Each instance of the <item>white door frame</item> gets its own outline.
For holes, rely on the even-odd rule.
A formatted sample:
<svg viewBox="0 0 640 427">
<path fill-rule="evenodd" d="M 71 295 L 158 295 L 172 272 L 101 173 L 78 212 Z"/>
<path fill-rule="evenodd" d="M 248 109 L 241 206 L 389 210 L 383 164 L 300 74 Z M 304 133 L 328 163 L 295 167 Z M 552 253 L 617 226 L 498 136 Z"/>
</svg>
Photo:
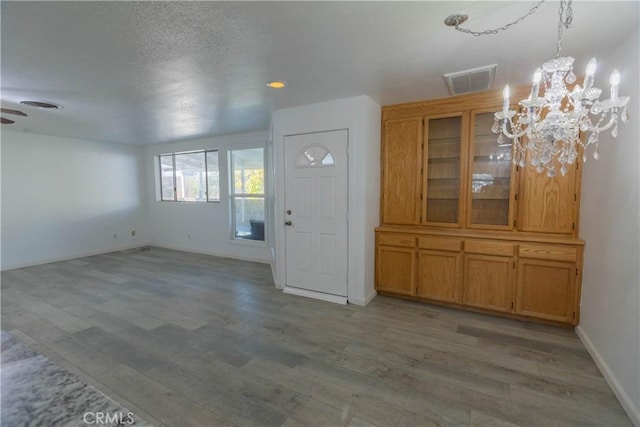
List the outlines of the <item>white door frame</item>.
<svg viewBox="0 0 640 427">
<path fill-rule="evenodd" d="M 312 271 L 309 283 L 289 283 L 289 273 L 295 273 L 289 263 L 292 259 L 289 244 L 293 243 L 290 227 L 285 227 L 285 266 L 286 271 L 284 292 L 342 304 L 346 304 L 349 286 L 348 274 L 349 268 L 349 221 L 347 216 L 349 212 L 349 194 L 348 190 L 349 178 L 349 129 L 343 129 L 332 131 L 327 131 L 290 135 L 286 135 L 283 139 L 292 139 L 291 144 L 295 138 L 307 138 L 302 142 L 307 145 L 313 141 L 331 152 L 336 160 L 336 168 L 314 168 L 310 169 L 311 176 L 324 175 L 333 171 L 334 176 L 341 179 L 337 183 L 342 192 L 337 190 L 336 195 L 342 201 L 335 206 L 338 210 L 334 226 L 344 231 L 337 235 L 340 246 L 336 248 L 338 256 L 336 263 L 338 273 L 336 277 L 337 283 L 345 283 L 344 293 L 327 292 L 331 289 L 320 290 L 325 287 L 321 284 L 319 289 L 312 290 L 313 286 L 319 285 L 316 281 L 316 270 Z M 297 174 L 296 170 L 301 171 L 306 169 L 299 169 L 292 163 L 285 166 L 283 177 L 285 181 L 285 192 L 284 197 L 287 209 L 294 208 L 293 217 L 286 216 L 287 221 L 293 219 L 295 225 L 297 216 L 295 211 L 300 209 L 300 205 L 295 205 L 293 201 L 288 202 L 286 188 L 293 183 L 286 180 L 292 180 Z M 288 146 L 283 146 L 286 161 L 288 152 L 291 156 L 287 161 L 296 163 L 300 148 L 300 140 L 294 146 L 295 150 L 291 151 L 292 147 Z M 328 143 L 326 138 L 339 138 L 325 147 L 324 143 Z M 293 176 L 287 176 L 287 172 L 291 172 Z M 298 280 L 306 280 L 298 276 Z M 290 239 L 286 238 L 288 231 Z M 334 287 L 333 292 L 339 289 Z M 316 141 L 320 138 L 323 142 Z M 337 170 L 343 170 L 339 174 Z M 311 287 L 301 286 L 304 284 Z M 303 222 L 302 218 L 297 218 Z"/>
<path fill-rule="evenodd" d="M 275 167 L 274 176 L 275 234 L 274 238 L 275 256 L 275 284 L 277 288 L 284 289 L 286 284 L 286 259 L 285 252 L 286 248 L 285 229 L 285 191 L 284 172 L 285 168 L 284 149 L 285 137 L 305 134 L 345 130 L 347 131 L 349 152 L 348 156 L 348 203 L 348 234 L 347 241 L 348 264 L 347 269 L 348 293 L 351 294 L 351 284 L 356 282 L 356 263 L 354 259 L 354 251 L 350 250 L 353 241 L 357 241 L 356 230 L 352 225 L 354 212 L 358 211 L 352 196 L 355 184 L 353 179 L 354 169 L 354 159 L 352 147 L 352 141 L 354 136 L 355 122 L 348 120 L 338 122 L 335 126 L 324 125 L 310 126 L 302 126 L 298 128 L 273 129 L 274 153 Z M 341 303 L 344 301 L 331 301 Z"/>
</svg>

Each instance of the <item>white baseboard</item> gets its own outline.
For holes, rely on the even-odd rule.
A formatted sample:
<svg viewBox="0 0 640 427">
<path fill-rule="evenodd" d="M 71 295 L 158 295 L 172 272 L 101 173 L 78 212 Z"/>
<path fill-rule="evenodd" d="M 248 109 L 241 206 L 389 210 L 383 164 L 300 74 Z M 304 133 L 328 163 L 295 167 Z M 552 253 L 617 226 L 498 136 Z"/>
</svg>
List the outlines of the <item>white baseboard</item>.
<svg viewBox="0 0 640 427">
<path fill-rule="evenodd" d="M 596 364 L 632 422 L 636 427 L 640 427 L 640 409 L 636 405 L 629 397 L 616 378 L 606 362 L 601 355 L 583 328 L 579 325 L 575 329 L 578 336 L 589 352 Z"/>
<path fill-rule="evenodd" d="M 312 298 L 334 303 L 345 305 L 347 304 L 347 298 L 345 297 L 329 294 L 314 291 L 298 288 L 293 287 L 285 286 L 283 290 L 284 293 L 306 297 Z"/>
<path fill-rule="evenodd" d="M 149 243 L 139 243 L 135 245 L 131 245 L 99 251 L 80 253 L 59 257 L 52 257 L 25 263 L 11 264 L 7 266 L 3 266 L 0 271 L 6 271 L 16 269 L 29 267 L 51 263 L 71 260 L 79 258 L 101 255 L 127 250 L 150 245 Z"/>
<path fill-rule="evenodd" d="M 376 295 L 377 297 L 377 293 L 374 289 L 364 300 L 355 298 L 349 298 L 349 303 L 360 306 L 366 306 Z"/>
</svg>

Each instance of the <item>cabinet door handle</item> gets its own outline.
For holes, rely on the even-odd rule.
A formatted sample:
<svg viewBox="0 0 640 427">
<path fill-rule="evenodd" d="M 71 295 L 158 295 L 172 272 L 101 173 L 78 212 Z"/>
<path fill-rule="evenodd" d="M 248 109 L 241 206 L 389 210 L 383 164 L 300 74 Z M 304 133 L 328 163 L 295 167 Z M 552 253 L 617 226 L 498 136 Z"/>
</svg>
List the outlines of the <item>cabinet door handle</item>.
<svg viewBox="0 0 640 427">
<path fill-rule="evenodd" d="M 285 224 L 286 226 L 290 226 L 292 225 L 292 221 L 286 221 Z"/>
</svg>

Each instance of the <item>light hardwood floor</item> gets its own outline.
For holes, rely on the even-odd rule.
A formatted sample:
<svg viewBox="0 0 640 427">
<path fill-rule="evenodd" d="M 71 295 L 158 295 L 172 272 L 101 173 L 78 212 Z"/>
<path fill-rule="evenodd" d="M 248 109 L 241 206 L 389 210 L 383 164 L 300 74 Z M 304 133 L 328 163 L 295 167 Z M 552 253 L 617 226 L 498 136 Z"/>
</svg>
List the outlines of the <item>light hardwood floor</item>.
<svg viewBox="0 0 640 427">
<path fill-rule="evenodd" d="M 378 296 L 367 307 L 341 306 L 284 294 L 273 287 L 270 270 L 267 265 L 153 248 L 148 251 L 126 251 L 2 272 L 2 327 L 150 422 L 160 426 L 304 426 L 429 426 L 436 425 L 513 426 L 628 426 L 632 425 L 574 331 L 532 324 Z"/>
</svg>

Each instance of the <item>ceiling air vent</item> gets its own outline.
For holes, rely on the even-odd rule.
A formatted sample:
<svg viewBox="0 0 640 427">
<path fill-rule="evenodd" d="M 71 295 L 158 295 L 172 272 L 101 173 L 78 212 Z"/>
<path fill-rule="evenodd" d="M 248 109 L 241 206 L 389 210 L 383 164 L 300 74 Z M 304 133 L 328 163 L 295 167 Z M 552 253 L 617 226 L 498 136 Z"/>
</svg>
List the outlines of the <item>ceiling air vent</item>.
<svg viewBox="0 0 640 427">
<path fill-rule="evenodd" d="M 446 82 L 451 95 L 456 95 L 487 90 L 493 87 L 497 64 L 485 66 L 476 68 L 447 74 L 443 76 Z"/>
<path fill-rule="evenodd" d="M 59 109 L 62 108 L 58 105 L 52 103 L 46 102 L 37 101 L 23 100 L 25 101 L 20 101 L 20 104 L 29 106 L 42 109 Z"/>
</svg>

